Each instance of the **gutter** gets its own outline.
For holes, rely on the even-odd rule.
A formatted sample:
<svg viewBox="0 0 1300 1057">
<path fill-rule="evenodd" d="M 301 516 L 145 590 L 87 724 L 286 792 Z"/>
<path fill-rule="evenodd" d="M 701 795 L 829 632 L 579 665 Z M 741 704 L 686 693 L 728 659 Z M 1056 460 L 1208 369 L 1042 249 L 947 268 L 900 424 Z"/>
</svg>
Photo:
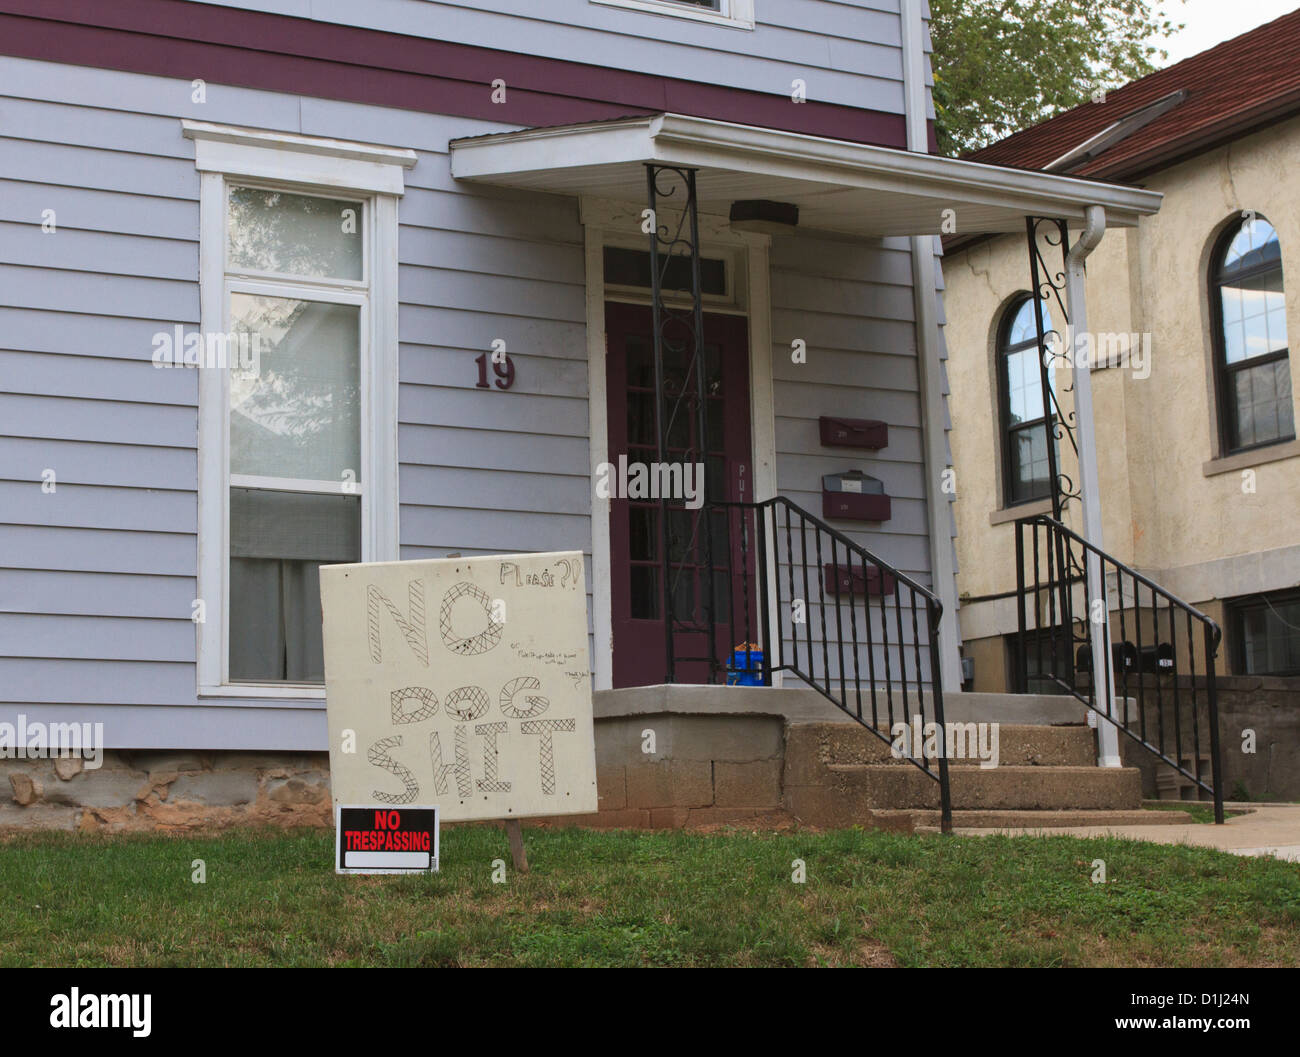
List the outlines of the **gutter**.
<svg viewBox="0 0 1300 1057">
<path fill-rule="evenodd" d="M 1104 550 L 1102 527 L 1099 473 L 1096 450 L 1096 427 L 1091 389 L 1090 365 L 1083 361 L 1082 353 L 1091 353 L 1085 287 L 1087 258 L 1096 249 L 1105 233 L 1105 212 L 1102 206 L 1087 207 L 1085 226 L 1066 256 L 1065 267 L 1075 411 L 1075 429 L 1079 466 L 1079 487 L 1084 539 L 1097 551 L 1088 551 L 1085 559 L 1086 595 L 1090 612 L 1093 600 L 1107 598 L 1099 552 Z M 1092 656 L 1093 687 L 1108 688 L 1106 707 L 1108 716 L 1117 716 L 1111 656 L 1108 606 L 1102 606 L 1106 616 L 1101 621 L 1089 620 Z M 1112 722 L 1097 722 L 1099 767 L 1122 767 L 1117 728 Z"/>
<path fill-rule="evenodd" d="M 938 273 L 934 236 L 913 236 L 910 240 L 918 372 L 922 417 L 922 435 L 927 523 L 932 588 L 943 608 L 937 631 L 939 672 L 942 684 L 955 691 L 962 686 L 954 521 L 949 496 L 943 488 L 942 473 L 947 467 L 948 449 L 938 315 Z M 926 110 L 924 24 L 920 0 L 903 0 L 900 11 L 908 151 L 929 156 L 929 124 Z"/>
</svg>

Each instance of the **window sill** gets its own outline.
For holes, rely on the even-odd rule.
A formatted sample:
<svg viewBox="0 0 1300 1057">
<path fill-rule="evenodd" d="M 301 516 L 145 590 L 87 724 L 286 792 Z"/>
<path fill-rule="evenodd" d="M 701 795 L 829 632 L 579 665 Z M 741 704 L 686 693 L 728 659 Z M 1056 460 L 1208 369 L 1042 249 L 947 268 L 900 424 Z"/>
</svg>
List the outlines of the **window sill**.
<svg viewBox="0 0 1300 1057">
<path fill-rule="evenodd" d="M 1052 503 L 1050 498 L 1030 502 L 994 511 L 989 514 L 989 523 L 993 526 L 1009 523 L 1025 518 L 1052 513 Z"/>
<path fill-rule="evenodd" d="M 1300 456 L 1300 438 L 1209 460 L 1203 464 L 1202 471 L 1205 477 L 1235 472 L 1255 466 Z"/>
<path fill-rule="evenodd" d="M 731 0 L 729 13 L 672 3 L 665 0 L 589 0 L 594 3 L 717 25 L 729 28 L 753 31 L 755 25 L 751 4 L 746 4 L 741 0 Z"/>
<path fill-rule="evenodd" d="M 198 690 L 198 698 L 284 699 L 312 701 L 324 700 L 326 696 L 325 688 L 321 686 L 270 684 L 228 684 L 226 685 L 200 686 Z"/>
</svg>

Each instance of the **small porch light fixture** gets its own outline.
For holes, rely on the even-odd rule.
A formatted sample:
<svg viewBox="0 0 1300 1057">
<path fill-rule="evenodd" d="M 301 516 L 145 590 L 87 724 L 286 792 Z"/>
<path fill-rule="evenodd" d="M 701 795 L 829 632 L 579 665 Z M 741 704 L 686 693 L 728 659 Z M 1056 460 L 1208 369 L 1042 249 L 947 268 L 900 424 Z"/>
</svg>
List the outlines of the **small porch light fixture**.
<svg viewBox="0 0 1300 1057">
<path fill-rule="evenodd" d="M 798 224 L 799 210 L 797 205 L 765 200 L 738 200 L 733 203 L 730 210 L 730 224 L 733 230 L 755 232 L 775 235 L 792 234 Z"/>
</svg>

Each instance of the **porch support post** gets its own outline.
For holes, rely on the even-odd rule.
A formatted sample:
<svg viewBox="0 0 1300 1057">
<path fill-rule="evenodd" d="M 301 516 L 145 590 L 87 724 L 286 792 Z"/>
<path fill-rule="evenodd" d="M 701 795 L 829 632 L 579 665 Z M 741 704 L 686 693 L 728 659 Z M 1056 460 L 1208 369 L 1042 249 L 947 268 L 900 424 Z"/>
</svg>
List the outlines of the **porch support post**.
<svg viewBox="0 0 1300 1057">
<path fill-rule="evenodd" d="M 1100 242 L 1105 232 L 1105 212 L 1101 206 L 1087 207 L 1085 228 L 1066 258 L 1067 309 L 1070 321 L 1071 362 L 1074 393 L 1083 537 L 1098 551 L 1103 550 L 1103 539 L 1094 414 L 1090 377 L 1095 346 L 1088 327 L 1085 288 L 1085 259 Z M 1094 700 L 1098 708 L 1114 719 L 1118 718 L 1111 654 L 1107 594 L 1099 556 L 1090 550 L 1086 557 L 1086 588 L 1091 649 Z M 1101 721 L 1097 723 L 1099 766 L 1121 767 L 1117 730 L 1113 723 Z M 1099 622 L 1093 604 L 1099 598 L 1102 603 Z"/>
<path fill-rule="evenodd" d="M 953 691 L 961 689 L 960 636 L 955 576 L 956 572 L 950 497 L 943 487 L 943 474 L 948 462 L 940 336 L 937 309 L 938 288 L 934 236 L 915 236 L 910 239 L 918 368 L 921 402 L 923 451 L 932 589 L 942 603 L 943 611 L 939 627 L 939 661 L 942 684 Z M 925 76 L 928 63 L 924 50 L 925 28 L 920 0 L 904 0 L 901 12 L 907 142 L 909 152 L 929 153 Z"/>
</svg>

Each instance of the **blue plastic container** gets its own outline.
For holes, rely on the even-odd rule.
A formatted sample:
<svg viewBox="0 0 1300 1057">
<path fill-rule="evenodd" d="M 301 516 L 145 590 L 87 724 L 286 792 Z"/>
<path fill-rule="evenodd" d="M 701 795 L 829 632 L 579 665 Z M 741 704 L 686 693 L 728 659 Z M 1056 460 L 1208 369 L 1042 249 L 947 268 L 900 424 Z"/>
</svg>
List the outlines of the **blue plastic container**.
<svg viewBox="0 0 1300 1057">
<path fill-rule="evenodd" d="M 764 654 L 761 648 L 753 644 L 743 643 L 736 647 L 731 657 L 731 662 L 728 668 L 727 685 L 740 686 L 764 686 L 762 674 Z"/>
</svg>

